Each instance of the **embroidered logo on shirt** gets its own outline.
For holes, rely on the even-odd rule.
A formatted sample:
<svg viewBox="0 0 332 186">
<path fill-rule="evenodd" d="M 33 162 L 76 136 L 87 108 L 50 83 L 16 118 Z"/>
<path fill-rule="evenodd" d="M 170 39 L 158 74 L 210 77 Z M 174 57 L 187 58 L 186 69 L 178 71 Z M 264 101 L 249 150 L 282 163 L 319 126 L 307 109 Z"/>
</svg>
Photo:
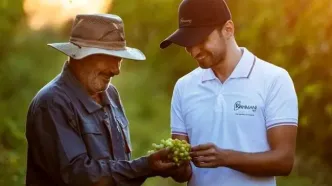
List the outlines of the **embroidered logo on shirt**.
<svg viewBox="0 0 332 186">
<path fill-rule="evenodd" d="M 238 111 L 236 113 L 236 115 L 245 115 L 254 116 L 253 112 L 256 112 L 257 108 L 257 105 L 252 105 L 242 104 L 241 101 L 237 101 L 236 103 L 235 101 L 234 107 L 234 111 Z"/>
</svg>

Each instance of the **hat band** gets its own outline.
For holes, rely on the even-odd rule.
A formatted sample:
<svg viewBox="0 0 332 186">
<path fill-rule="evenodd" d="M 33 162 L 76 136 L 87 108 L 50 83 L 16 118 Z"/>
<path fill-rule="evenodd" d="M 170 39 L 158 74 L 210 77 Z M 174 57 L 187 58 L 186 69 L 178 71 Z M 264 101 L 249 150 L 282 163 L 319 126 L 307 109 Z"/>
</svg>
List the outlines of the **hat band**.
<svg viewBox="0 0 332 186">
<path fill-rule="evenodd" d="M 72 37 L 71 37 L 69 41 L 71 41 L 70 42 L 82 47 L 91 47 L 104 49 L 113 50 L 125 50 L 126 44 L 126 42 L 124 41 L 110 41 L 106 42 L 104 41 L 88 40 Z"/>
</svg>

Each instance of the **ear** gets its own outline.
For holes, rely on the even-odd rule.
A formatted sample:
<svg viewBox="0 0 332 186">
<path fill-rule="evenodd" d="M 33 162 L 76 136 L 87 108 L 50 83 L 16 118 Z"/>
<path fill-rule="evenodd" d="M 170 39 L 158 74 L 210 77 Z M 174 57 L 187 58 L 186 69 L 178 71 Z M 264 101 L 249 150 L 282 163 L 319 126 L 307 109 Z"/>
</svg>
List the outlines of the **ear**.
<svg viewBox="0 0 332 186">
<path fill-rule="evenodd" d="M 233 37 L 234 35 L 234 24 L 232 20 L 227 21 L 224 25 L 224 27 L 222 31 L 223 31 L 223 35 L 227 40 Z"/>
</svg>

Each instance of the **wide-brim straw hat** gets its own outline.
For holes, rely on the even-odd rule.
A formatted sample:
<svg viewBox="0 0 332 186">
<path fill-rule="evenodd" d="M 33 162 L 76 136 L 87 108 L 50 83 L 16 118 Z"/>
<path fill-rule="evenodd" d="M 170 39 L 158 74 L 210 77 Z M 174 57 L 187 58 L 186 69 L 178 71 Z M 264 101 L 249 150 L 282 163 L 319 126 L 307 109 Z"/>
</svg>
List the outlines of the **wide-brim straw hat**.
<svg viewBox="0 0 332 186">
<path fill-rule="evenodd" d="M 75 59 L 81 59 L 88 56 L 95 54 L 103 54 L 127 59 L 136 60 L 145 60 L 146 58 L 144 54 L 140 50 L 135 48 L 127 47 L 126 44 L 124 29 L 124 24 L 122 20 L 119 16 L 111 14 L 78 14 L 75 18 L 72 28 L 70 37 L 69 42 L 57 43 L 51 43 L 47 45 L 50 46 L 58 50 L 68 56 Z"/>
</svg>

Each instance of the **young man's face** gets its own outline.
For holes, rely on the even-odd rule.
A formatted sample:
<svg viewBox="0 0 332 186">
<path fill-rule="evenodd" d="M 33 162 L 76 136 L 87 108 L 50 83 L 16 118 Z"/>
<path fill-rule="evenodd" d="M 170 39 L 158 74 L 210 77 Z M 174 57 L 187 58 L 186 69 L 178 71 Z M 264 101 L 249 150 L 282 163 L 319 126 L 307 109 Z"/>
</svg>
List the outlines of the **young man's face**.
<svg viewBox="0 0 332 186">
<path fill-rule="evenodd" d="M 227 35 L 227 31 L 224 31 L 225 27 L 225 26 L 222 28 L 217 28 L 202 42 L 192 47 L 186 47 L 186 51 L 197 61 L 199 66 L 204 69 L 210 68 L 218 64 L 224 60 L 226 56 L 227 47 L 227 43 L 225 35 Z"/>
</svg>

